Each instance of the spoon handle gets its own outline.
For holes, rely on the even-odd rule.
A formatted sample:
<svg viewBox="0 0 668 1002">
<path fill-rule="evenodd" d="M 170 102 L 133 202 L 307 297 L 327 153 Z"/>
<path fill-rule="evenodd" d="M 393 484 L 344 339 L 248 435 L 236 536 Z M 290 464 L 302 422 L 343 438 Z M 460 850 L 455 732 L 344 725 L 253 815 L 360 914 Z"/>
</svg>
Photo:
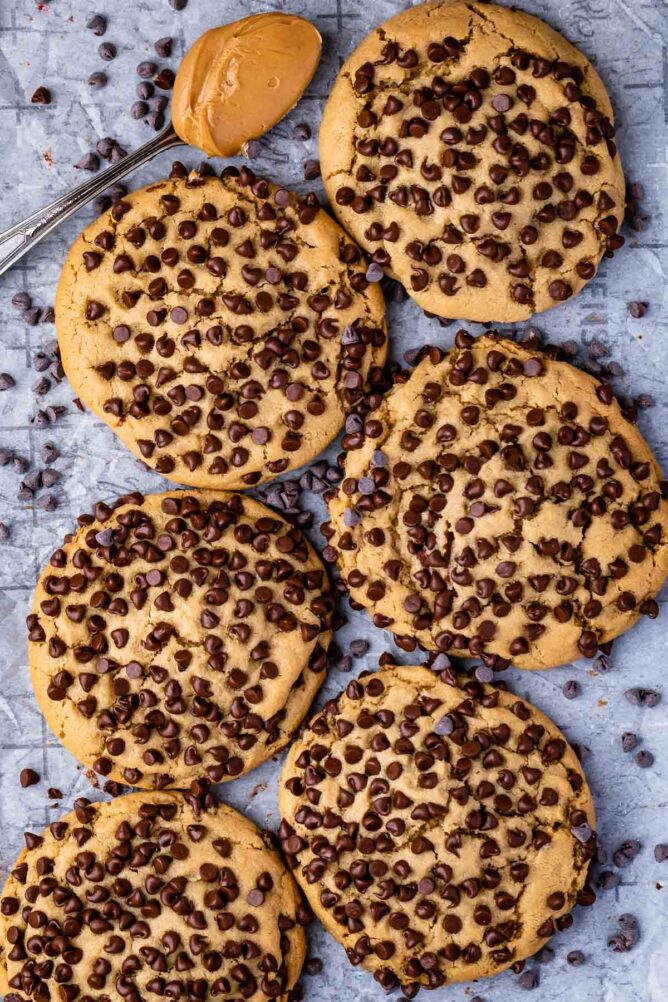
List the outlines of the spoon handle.
<svg viewBox="0 0 668 1002">
<path fill-rule="evenodd" d="M 37 211 L 0 234 L 0 275 L 7 270 L 44 237 L 83 206 L 134 170 L 143 165 L 162 152 L 183 144 L 170 123 L 165 129 L 142 146 L 81 185 L 58 198 L 42 209 Z"/>
</svg>

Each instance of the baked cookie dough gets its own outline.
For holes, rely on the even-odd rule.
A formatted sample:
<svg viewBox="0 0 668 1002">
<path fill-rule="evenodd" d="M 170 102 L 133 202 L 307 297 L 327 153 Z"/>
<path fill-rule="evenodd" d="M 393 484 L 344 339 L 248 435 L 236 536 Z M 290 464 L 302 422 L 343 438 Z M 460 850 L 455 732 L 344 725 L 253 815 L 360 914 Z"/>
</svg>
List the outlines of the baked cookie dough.
<svg viewBox="0 0 668 1002">
<path fill-rule="evenodd" d="M 28 625 L 31 676 L 36 698 L 49 726 L 71 753 L 106 778 L 144 788 L 186 785 L 197 776 L 221 783 L 247 772 L 280 750 L 301 721 L 324 678 L 333 602 L 322 564 L 299 530 L 253 499 L 235 493 L 177 492 L 152 495 L 129 494 L 110 505 L 100 503 L 52 556 L 37 585 Z"/>
<path fill-rule="evenodd" d="M 344 947 L 351 962 L 368 967 L 386 991 L 399 986 L 409 998 L 419 989 L 491 975 L 536 952 L 553 933 L 571 925 L 570 910 L 577 901 L 592 903 L 594 896 L 584 883 L 595 846 L 593 802 L 576 756 L 554 724 L 531 705 L 512 694 L 474 682 L 459 689 L 447 671 L 440 676 L 422 667 L 395 667 L 350 682 L 345 691 L 328 703 L 291 748 L 282 774 L 279 796 L 282 821 L 279 831 L 284 854 L 317 917 Z"/>
<path fill-rule="evenodd" d="M 390 391 L 358 432 L 344 436 L 344 478 L 329 507 L 331 521 L 322 528 L 331 545 L 324 555 L 336 561 L 353 600 L 371 611 L 376 626 L 390 629 L 406 651 L 421 646 L 461 656 L 480 656 L 491 667 L 547 668 L 580 656 L 594 657 L 600 645 L 628 629 L 642 613 L 656 618 L 659 609 L 654 597 L 668 575 L 668 484 L 641 433 L 623 415 L 609 388 L 568 364 L 489 334 L 475 340 L 461 330 L 450 353 L 428 348 L 414 371 Z"/>
<path fill-rule="evenodd" d="M 511 322 L 525 319 L 573 296 L 594 276 L 602 256 L 609 256 L 624 243 L 618 231 L 624 215 L 625 185 L 614 137 L 613 113 L 604 85 L 585 56 L 545 23 L 521 11 L 480 2 L 420 3 L 383 23 L 363 41 L 342 67 L 325 109 L 320 132 L 320 157 L 325 188 L 337 217 L 377 264 L 400 281 L 419 305 L 433 314 L 479 321 Z"/>
<path fill-rule="evenodd" d="M 305 912 L 297 889 L 267 836 L 234 810 L 222 805 L 203 809 L 195 798 L 178 794 L 144 792 L 100 804 L 78 799 L 71 813 L 52 823 L 41 835 L 26 833 L 26 846 L 5 884 L 0 911 L 0 990 L 10 1002 L 32 999 L 123 998 L 133 1002 L 156 996 L 194 1001 L 209 998 L 263 1002 L 276 999 L 295 984 L 305 956 Z"/>
<path fill-rule="evenodd" d="M 67 256 L 56 296 L 57 333 L 65 372 L 81 400 L 113 429 L 125 445 L 153 469 L 182 484 L 215 489 L 250 487 L 313 459 L 333 440 L 386 354 L 383 299 L 378 285 L 367 282 L 364 257 L 311 195 L 299 197 L 244 169 L 228 169 L 224 178 L 194 176 L 157 183 L 124 197 L 80 235 Z"/>
</svg>

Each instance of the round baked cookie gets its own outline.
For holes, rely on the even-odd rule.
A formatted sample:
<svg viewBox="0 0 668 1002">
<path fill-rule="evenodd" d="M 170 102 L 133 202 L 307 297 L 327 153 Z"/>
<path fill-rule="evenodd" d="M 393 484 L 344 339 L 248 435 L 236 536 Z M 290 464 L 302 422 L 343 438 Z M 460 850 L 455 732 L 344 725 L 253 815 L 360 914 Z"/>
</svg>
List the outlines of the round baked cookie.
<svg viewBox="0 0 668 1002">
<path fill-rule="evenodd" d="M 194 176 L 157 183 L 124 197 L 83 232 L 67 255 L 56 297 L 56 323 L 64 370 L 82 401 L 111 426 L 123 443 L 152 468 L 182 484 L 215 489 L 250 487 L 313 459 L 334 439 L 386 354 L 383 298 L 377 284 L 367 282 L 364 257 L 311 195 L 299 197 L 243 169 L 228 168 L 223 178 Z"/>
<path fill-rule="evenodd" d="M 640 614 L 657 617 L 656 595 L 668 573 L 668 486 L 642 434 L 624 416 L 609 387 L 568 364 L 491 334 L 474 339 L 461 330 L 450 353 L 428 348 L 414 371 L 401 379 L 366 418 L 362 430 L 345 436 L 344 479 L 329 506 L 331 521 L 322 527 L 330 545 L 324 556 L 336 560 L 353 600 L 372 611 L 374 625 L 392 630 L 405 651 L 420 646 L 462 656 L 477 655 L 492 667 L 548 668 L 581 656 L 594 657 L 599 646 L 631 627 Z"/>
<path fill-rule="evenodd" d="M 325 188 L 338 218 L 376 263 L 400 281 L 420 306 L 433 314 L 479 321 L 517 322 L 570 298 L 594 276 L 602 256 L 610 256 L 624 241 L 617 232 L 624 215 L 625 185 L 614 138 L 613 113 L 603 83 L 585 56 L 545 23 L 523 12 L 481 2 L 420 3 L 383 23 L 366 38 L 342 67 L 325 109 L 320 130 L 320 157 Z"/>
<path fill-rule="evenodd" d="M 220 783 L 246 773 L 278 751 L 301 721 L 325 676 L 333 601 L 322 564 L 299 530 L 253 499 L 235 493 L 177 492 L 152 495 L 130 494 L 79 519 L 80 526 L 52 556 L 37 585 L 28 624 L 30 669 L 36 698 L 49 726 L 71 753 L 106 778 L 144 788 L 185 785 L 198 776 Z"/>
<path fill-rule="evenodd" d="M 202 809 L 195 798 L 179 794 L 143 792 L 92 805 L 85 797 L 75 801 L 74 810 L 38 834 L 26 833 L 26 846 L 6 881 L 0 912 L 0 988 L 9 1002 L 24 1000 L 122 998 L 132 1002 L 156 996 L 199 1002 L 206 998 L 255 1002 L 276 999 L 295 984 L 305 956 L 305 912 L 297 889 L 267 835 L 231 808 L 221 805 Z"/>
<path fill-rule="evenodd" d="M 318 715 L 291 748 L 282 773 L 279 798 L 282 821 L 279 831 L 284 854 L 317 917 L 344 947 L 351 962 L 369 968 L 386 991 L 399 986 L 411 998 L 419 989 L 491 975 L 536 952 L 554 932 L 568 928 L 575 901 L 588 904 L 596 898 L 584 883 L 595 846 L 593 802 L 577 758 L 552 721 L 516 695 L 473 682 L 461 689 L 449 672 L 438 675 L 422 667 L 393 667 L 354 681 Z"/>
</svg>

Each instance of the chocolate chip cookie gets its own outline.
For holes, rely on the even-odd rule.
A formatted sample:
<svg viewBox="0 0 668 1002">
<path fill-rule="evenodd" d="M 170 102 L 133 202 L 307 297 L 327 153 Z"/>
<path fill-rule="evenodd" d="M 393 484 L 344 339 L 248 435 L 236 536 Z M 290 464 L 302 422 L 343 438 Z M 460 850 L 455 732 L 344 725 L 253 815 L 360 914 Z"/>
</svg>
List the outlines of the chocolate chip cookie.
<svg viewBox="0 0 668 1002">
<path fill-rule="evenodd" d="M 57 294 L 56 323 L 64 370 L 82 401 L 112 427 L 123 443 L 155 470 L 180 483 L 209 488 L 250 487 L 313 459 L 338 434 L 347 411 L 353 408 L 386 354 L 383 298 L 377 284 L 368 283 L 363 255 L 310 195 L 300 197 L 255 176 L 248 168 L 228 168 L 223 178 L 193 176 L 156 183 L 122 199 L 83 232 L 67 256 Z"/>
<path fill-rule="evenodd" d="M 284 854 L 317 917 L 345 948 L 351 963 L 365 965 L 387 991 L 399 986 L 410 999 L 420 989 L 494 974 L 537 951 L 554 932 L 568 928 L 572 921 L 568 913 L 577 901 L 589 905 L 595 896 L 584 884 L 595 845 L 593 802 L 576 756 L 554 724 L 530 704 L 509 693 L 472 682 L 460 689 L 447 671 L 437 675 L 422 667 L 395 667 L 350 682 L 344 693 L 328 703 L 291 748 L 281 778 L 279 801 L 283 820 L 279 831 Z"/>
<path fill-rule="evenodd" d="M 403 649 L 425 648 L 481 657 L 490 667 L 503 667 L 511 660 L 520 668 L 547 668 L 580 656 L 594 657 L 599 646 L 631 627 L 640 614 L 658 615 L 656 595 L 668 573 L 668 486 L 642 434 L 624 416 L 610 388 L 564 362 L 489 334 L 476 340 L 460 330 L 450 353 L 430 348 L 410 376 L 405 374 L 367 417 L 361 430 L 345 436 L 344 480 L 330 504 L 331 521 L 322 527 L 330 545 L 324 556 L 336 560 L 353 600 L 372 611 L 374 625 L 392 630 Z"/>
<path fill-rule="evenodd" d="M 479 2 L 421 3 L 386 22 L 368 36 L 343 65 L 325 110 L 320 131 L 320 157 L 325 187 L 338 218 L 377 264 L 404 284 L 410 295 L 427 311 L 443 316 L 498 322 L 522 320 L 572 297 L 594 276 L 602 256 L 609 256 L 624 243 L 618 231 L 624 215 L 625 185 L 614 136 L 613 112 L 603 84 L 586 57 L 546 24 L 521 11 Z"/>
<path fill-rule="evenodd" d="M 222 783 L 259 765 L 283 746 L 305 714 L 324 677 L 333 603 L 323 566 L 300 532 L 257 501 L 236 493 L 173 493 L 150 495 L 130 494 L 109 505 L 100 503 L 53 554 L 38 583 L 28 624 L 31 674 L 37 700 L 50 728 L 74 755 L 104 777 L 143 788 L 183 785 L 198 776 Z"/>
<path fill-rule="evenodd" d="M 265 834 L 235 811 L 222 805 L 203 806 L 191 795 L 144 792 L 93 805 L 83 797 L 75 802 L 74 811 L 49 825 L 41 835 L 25 833 L 26 845 L 5 885 L 0 912 L 0 988 L 8 1002 L 30 999 L 123 998 L 131 1002 L 155 996 L 199 1002 L 207 997 L 262 1002 L 279 997 L 296 983 L 305 954 L 305 912 L 295 884 Z"/>
</svg>

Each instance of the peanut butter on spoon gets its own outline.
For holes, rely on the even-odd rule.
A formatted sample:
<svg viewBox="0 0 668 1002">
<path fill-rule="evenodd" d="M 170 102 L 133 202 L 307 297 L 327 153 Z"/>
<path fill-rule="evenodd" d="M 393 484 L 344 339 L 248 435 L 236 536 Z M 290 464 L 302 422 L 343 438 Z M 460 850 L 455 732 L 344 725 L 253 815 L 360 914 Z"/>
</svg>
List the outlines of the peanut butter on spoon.
<svg viewBox="0 0 668 1002">
<path fill-rule="evenodd" d="M 320 59 L 322 44 L 321 35 L 311 23 L 295 15 L 275 11 L 251 16 L 209 31 L 202 35 L 187 52 L 178 70 L 173 91 L 172 114 L 174 130 L 184 142 L 197 147 L 212 156 L 230 156 L 241 152 L 247 142 L 267 132 L 296 104 L 313 76 Z"/>
</svg>

